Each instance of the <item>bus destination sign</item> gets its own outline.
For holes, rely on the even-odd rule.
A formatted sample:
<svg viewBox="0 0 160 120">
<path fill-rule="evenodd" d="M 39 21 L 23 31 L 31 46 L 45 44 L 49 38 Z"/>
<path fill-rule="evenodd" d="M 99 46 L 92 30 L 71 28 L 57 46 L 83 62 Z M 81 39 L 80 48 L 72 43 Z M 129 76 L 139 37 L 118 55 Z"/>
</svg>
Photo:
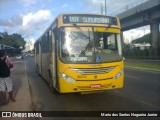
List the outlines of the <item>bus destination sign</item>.
<svg viewBox="0 0 160 120">
<path fill-rule="evenodd" d="M 107 16 L 95 15 L 80 15 L 82 14 L 78 15 L 70 14 L 72 15 L 64 15 L 63 18 L 63 23 L 81 23 L 96 24 L 106 24 L 117 25 L 117 19 L 114 17 Z"/>
</svg>

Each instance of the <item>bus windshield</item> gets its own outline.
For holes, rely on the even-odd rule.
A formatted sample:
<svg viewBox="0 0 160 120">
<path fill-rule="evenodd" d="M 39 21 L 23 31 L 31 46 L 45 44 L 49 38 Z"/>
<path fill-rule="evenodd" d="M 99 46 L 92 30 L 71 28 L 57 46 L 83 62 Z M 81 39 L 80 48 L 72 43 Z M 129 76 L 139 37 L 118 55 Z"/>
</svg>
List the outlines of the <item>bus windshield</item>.
<svg viewBox="0 0 160 120">
<path fill-rule="evenodd" d="M 63 31 L 63 33 L 60 42 L 60 57 L 62 61 L 62 62 L 67 63 L 92 63 L 90 64 L 99 63 L 112 62 L 116 61 L 120 61 L 122 58 L 121 42 L 120 38 L 120 34 L 116 33 L 107 32 L 107 30 L 105 31 L 94 31 L 94 27 L 79 27 L 77 30 L 77 27 L 64 27 L 62 31 Z"/>
</svg>

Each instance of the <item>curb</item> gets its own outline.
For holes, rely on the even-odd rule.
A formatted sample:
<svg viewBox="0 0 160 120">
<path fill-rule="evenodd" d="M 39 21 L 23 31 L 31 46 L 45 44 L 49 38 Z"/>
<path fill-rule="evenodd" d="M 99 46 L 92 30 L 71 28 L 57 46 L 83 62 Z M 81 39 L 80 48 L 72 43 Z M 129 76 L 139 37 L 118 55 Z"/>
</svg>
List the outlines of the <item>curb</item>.
<svg viewBox="0 0 160 120">
<path fill-rule="evenodd" d="M 124 66 L 127 68 L 139 69 L 144 70 L 148 70 L 153 71 L 160 72 L 160 70 L 156 69 L 152 69 L 140 67 L 136 67 L 128 66 Z"/>
</svg>

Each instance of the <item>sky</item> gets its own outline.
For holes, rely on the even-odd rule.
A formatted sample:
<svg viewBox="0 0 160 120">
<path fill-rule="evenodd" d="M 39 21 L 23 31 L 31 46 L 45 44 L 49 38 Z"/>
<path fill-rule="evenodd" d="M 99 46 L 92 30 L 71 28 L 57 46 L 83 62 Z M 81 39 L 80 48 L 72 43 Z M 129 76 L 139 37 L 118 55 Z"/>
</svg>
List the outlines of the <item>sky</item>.
<svg viewBox="0 0 160 120">
<path fill-rule="evenodd" d="M 0 0 L 0 32 L 8 32 L 8 34 L 17 33 L 22 35 L 25 39 L 25 40 L 29 40 L 36 41 L 38 38 L 52 22 L 60 13 L 72 12 L 93 13 L 101 13 L 101 4 L 105 4 L 104 3 L 105 0 Z M 116 12 L 123 8 L 127 5 L 132 5 L 138 1 L 136 0 L 106 0 L 107 4 L 107 14 L 111 15 Z M 130 35 L 134 35 L 136 31 L 132 30 Z M 144 28 L 138 30 L 141 32 L 144 31 Z M 150 28 L 146 27 L 145 29 L 147 30 Z M 139 32 L 136 36 L 140 36 Z"/>
</svg>

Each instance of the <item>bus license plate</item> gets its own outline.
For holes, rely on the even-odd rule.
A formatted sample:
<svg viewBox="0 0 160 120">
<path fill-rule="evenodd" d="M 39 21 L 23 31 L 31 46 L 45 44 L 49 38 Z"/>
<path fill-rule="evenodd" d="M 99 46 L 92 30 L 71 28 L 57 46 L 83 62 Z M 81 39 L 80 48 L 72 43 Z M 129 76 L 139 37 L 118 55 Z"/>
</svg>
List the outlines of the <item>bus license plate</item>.
<svg viewBox="0 0 160 120">
<path fill-rule="evenodd" d="M 93 84 L 92 83 L 91 88 L 100 88 L 102 86 L 99 84 Z"/>
</svg>

